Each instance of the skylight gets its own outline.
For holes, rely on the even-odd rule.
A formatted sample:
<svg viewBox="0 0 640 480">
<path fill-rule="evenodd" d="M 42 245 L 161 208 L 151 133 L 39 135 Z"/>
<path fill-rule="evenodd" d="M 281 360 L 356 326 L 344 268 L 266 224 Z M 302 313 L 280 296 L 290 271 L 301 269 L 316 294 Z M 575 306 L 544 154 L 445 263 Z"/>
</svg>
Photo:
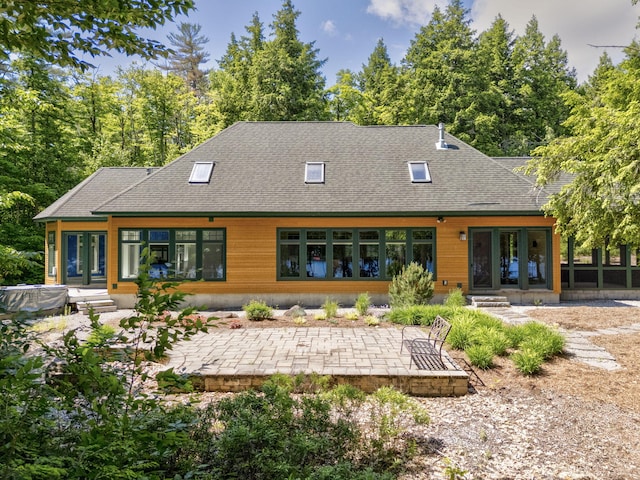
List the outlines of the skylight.
<svg viewBox="0 0 640 480">
<path fill-rule="evenodd" d="M 305 168 L 305 183 L 324 183 L 324 163 L 320 162 L 307 162 Z"/>
<path fill-rule="evenodd" d="M 409 162 L 408 164 L 411 176 L 411 181 L 414 183 L 426 183 L 431 182 L 431 178 L 428 166 L 426 162 Z"/>
<path fill-rule="evenodd" d="M 210 182 L 211 175 L 213 170 L 214 162 L 197 162 L 194 163 L 189 181 L 190 184 L 206 184 Z"/>
</svg>

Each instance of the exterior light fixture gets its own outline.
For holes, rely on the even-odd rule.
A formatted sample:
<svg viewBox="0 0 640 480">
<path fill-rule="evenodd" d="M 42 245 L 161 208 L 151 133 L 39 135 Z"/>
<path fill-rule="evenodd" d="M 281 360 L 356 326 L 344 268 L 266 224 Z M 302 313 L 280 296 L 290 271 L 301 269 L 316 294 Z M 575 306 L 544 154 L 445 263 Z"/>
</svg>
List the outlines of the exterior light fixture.
<svg viewBox="0 0 640 480">
<path fill-rule="evenodd" d="M 444 223 L 445 221 L 444 217 L 442 216 L 438 216 L 437 218 L 437 222 L 440 223 Z"/>
<path fill-rule="evenodd" d="M 466 233 L 464 231 L 460 231 L 459 236 L 460 241 L 466 241 L 467 239 Z"/>
</svg>

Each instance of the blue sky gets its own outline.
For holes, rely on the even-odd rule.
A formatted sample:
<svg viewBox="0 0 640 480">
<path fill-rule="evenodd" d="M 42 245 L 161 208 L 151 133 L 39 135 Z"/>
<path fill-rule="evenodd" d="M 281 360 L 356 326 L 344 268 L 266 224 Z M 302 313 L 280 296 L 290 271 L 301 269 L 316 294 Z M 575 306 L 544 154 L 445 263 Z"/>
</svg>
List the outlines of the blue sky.
<svg viewBox="0 0 640 480">
<path fill-rule="evenodd" d="M 344 68 L 359 71 L 373 50 L 379 38 L 383 38 L 393 62 L 399 64 L 420 27 L 428 22 L 435 5 L 445 9 L 448 1 L 432 0 L 294 0 L 294 5 L 301 13 L 297 22 L 300 40 L 315 43 L 320 59 L 328 59 L 322 70 L 329 86 L 335 83 L 337 71 Z M 478 33 L 488 28 L 499 13 L 517 34 L 521 34 L 532 15 L 536 15 L 540 29 L 548 40 L 556 33 L 560 36 L 563 48 L 568 51 L 570 65 L 576 68 L 579 81 L 584 81 L 593 71 L 603 50 L 588 45 L 628 45 L 639 33 L 635 28 L 640 12 L 640 4 L 632 7 L 631 0 L 464 0 L 471 12 L 472 26 Z M 282 0 L 196 0 L 197 10 L 186 17 L 179 17 L 178 21 L 199 24 L 209 41 L 206 47 L 212 57 L 207 67 L 217 68 L 216 60 L 224 54 L 232 32 L 238 37 L 246 34 L 245 28 L 251 21 L 253 13 L 257 11 L 268 36 L 273 16 L 281 7 Z M 125 66 L 135 60 L 122 56 L 93 59 L 93 63 L 100 66 L 100 73 L 110 74 L 116 66 Z M 177 31 L 176 24 L 167 24 L 161 29 L 148 33 L 151 37 L 165 42 L 168 33 Z M 608 52 L 616 62 L 622 58 L 621 49 L 608 47 Z"/>
</svg>

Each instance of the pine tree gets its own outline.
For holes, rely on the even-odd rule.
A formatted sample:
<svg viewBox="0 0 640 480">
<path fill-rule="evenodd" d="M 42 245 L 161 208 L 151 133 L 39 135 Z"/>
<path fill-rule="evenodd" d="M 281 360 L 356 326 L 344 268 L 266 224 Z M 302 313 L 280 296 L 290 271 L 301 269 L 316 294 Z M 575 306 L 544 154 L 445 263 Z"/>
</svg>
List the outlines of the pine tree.
<svg viewBox="0 0 640 480">
<path fill-rule="evenodd" d="M 200 25 L 188 23 L 180 23 L 178 33 L 171 33 L 167 36 L 171 44 L 175 49 L 174 53 L 170 54 L 168 58 L 168 64 L 162 68 L 174 73 L 183 78 L 191 90 L 198 96 L 202 96 L 207 89 L 206 80 L 206 72 L 201 69 L 201 65 L 206 63 L 211 56 L 204 50 L 204 46 L 209 40 L 207 37 L 200 35 L 201 27 Z"/>
</svg>

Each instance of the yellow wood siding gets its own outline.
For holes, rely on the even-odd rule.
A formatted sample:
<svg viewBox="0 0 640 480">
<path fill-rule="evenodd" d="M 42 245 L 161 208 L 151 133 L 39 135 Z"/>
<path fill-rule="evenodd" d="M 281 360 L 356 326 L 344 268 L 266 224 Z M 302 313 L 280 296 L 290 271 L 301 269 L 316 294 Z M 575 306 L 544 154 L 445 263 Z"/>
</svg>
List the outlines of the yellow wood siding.
<svg viewBox="0 0 640 480">
<path fill-rule="evenodd" d="M 193 293 L 240 294 L 246 293 L 265 294 L 274 292 L 291 294 L 312 293 L 356 294 L 366 291 L 373 293 L 387 293 L 388 281 L 351 280 L 312 281 L 306 280 L 277 281 L 277 228 L 357 228 L 430 227 L 436 229 L 436 293 L 444 294 L 461 283 L 464 291 L 468 290 L 469 249 L 468 240 L 460 240 L 460 232 L 468 233 L 468 228 L 495 227 L 553 227 L 553 218 L 537 217 L 447 217 L 440 223 L 433 217 L 361 218 L 216 218 L 212 221 L 206 218 L 175 217 L 171 218 L 112 218 L 109 223 L 108 234 L 108 288 L 115 293 L 135 293 L 135 283 L 118 281 L 118 230 L 122 228 L 221 228 L 226 230 L 226 282 L 195 282 L 186 284 L 184 288 Z M 560 293 L 560 246 L 559 237 L 553 234 L 553 292 Z M 96 230 L 104 230 L 104 224 L 83 223 L 87 227 L 91 226 Z M 63 229 L 70 230 L 69 225 L 65 224 Z M 448 285 L 443 285 L 443 280 L 447 280 Z"/>
</svg>

